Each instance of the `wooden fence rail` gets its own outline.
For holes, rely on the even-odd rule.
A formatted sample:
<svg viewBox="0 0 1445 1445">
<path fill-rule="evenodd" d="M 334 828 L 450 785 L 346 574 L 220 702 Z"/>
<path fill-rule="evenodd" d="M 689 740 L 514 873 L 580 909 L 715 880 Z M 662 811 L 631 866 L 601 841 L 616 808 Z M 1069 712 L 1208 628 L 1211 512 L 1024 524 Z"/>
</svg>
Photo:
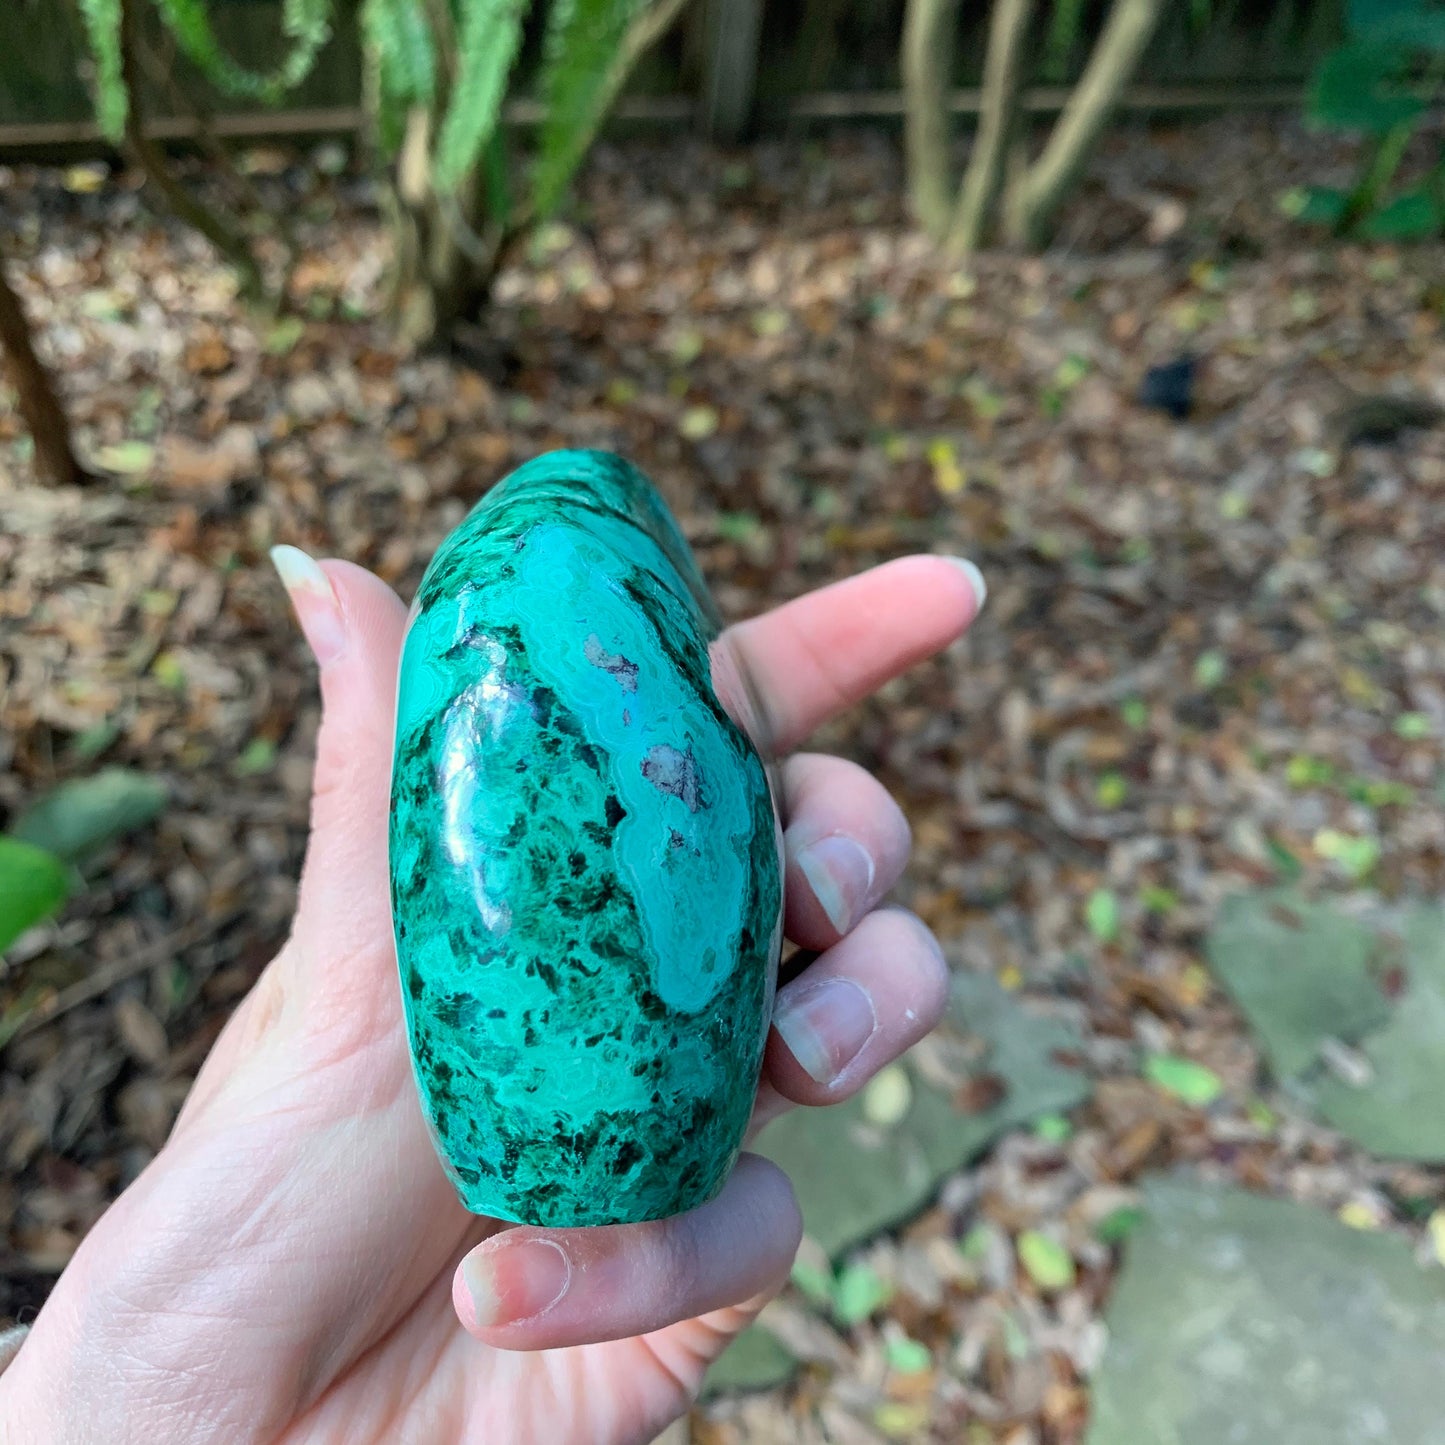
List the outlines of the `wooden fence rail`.
<svg viewBox="0 0 1445 1445">
<path fill-rule="evenodd" d="M 736 140 L 751 128 L 783 129 L 802 122 L 901 115 L 897 57 L 903 0 L 696 0 L 672 34 L 640 66 L 616 119 L 643 125 L 684 121 L 717 140 Z M 1221 105 L 1294 106 L 1313 63 L 1338 36 L 1343 0 L 1257 0 L 1219 9 L 1227 19 L 1206 34 L 1190 28 L 1188 4 L 1174 6 L 1156 38 L 1127 104 L 1134 110 L 1207 110 Z M 0 0 L 0 149 L 100 149 L 84 78 L 88 60 L 72 0 Z M 221 135 L 253 138 L 345 133 L 357 129 L 361 63 L 353 0 L 338 0 L 338 25 L 314 72 L 281 112 L 211 96 L 152 15 L 147 29 L 157 55 L 186 90 L 201 93 Z M 209 0 L 221 42 L 248 64 L 264 65 L 280 31 L 280 0 Z M 982 6 L 964 6 L 954 111 L 962 116 L 977 112 Z M 150 107 L 158 139 L 182 142 L 196 133 L 190 117 L 168 114 L 170 96 L 156 95 Z M 1058 108 L 1064 86 L 1035 89 L 1029 106 L 1041 114 Z M 534 124 L 538 107 L 519 100 L 508 113 L 514 124 Z"/>
</svg>

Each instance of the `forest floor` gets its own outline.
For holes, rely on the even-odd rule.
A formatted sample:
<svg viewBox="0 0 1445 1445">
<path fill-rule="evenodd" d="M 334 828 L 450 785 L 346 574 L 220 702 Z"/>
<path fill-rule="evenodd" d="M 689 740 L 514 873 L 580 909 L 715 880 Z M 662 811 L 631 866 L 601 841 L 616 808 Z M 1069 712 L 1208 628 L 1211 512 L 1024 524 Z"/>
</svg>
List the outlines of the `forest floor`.
<svg viewBox="0 0 1445 1445">
<path fill-rule="evenodd" d="M 1339 416 L 1352 395 L 1406 390 L 1445 403 L 1445 256 L 1440 249 L 1322 244 L 1279 214 L 1279 194 L 1339 168 L 1333 148 L 1273 116 L 1112 137 L 1050 256 L 945 267 L 906 224 L 896 141 L 864 131 L 722 153 L 685 141 L 603 147 L 583 178 L 574 224 L 550 226 L 503 284 L 482 328 L 456 356 L 415 359 L 395 350 L 379 317 L 386 246 L 370 187 L 320 154 L 250 153 L 256 183 L 295 218 L 306 254 L 292 281 L 299 320 L 254 321 L 204 244 L 152 215 L 131 176 L 87 169 L 6 173 L 0 213 L 15 271 L 88 452 L 115 476 L 82 492 L 35 485 L 17 418 L 0 403 L 0 818 L 62 780 L 119 763 L 161 778 L 170 802 L 156 823 L 108 851 L 56 923 L 27 934 L 0 969 L 0 1316 L 33 1313 L 90 1223 L 157 1151 L 211 1041 L 286 931 L 303 844 L 317 704 L 314 671 L 265 552 L 276 541 L 366 564 L 409 596 L 439 539 L 504 471 L 546 447 L 607 446 L 636 460 L 674 504 L 726 615 L 737 618 L 906 551 L 971 556 L 990 583 L 986 611 L 963 644 L 888 688 L 816 740 L 874 769 L 904 803 L 917 846 L 900 898 L 933 925 L 958 971 L 990 974 L 1014 1000 L 1077 1029 L 1092 1095 L 1066 1115 L 1008 1132 L 978 1164 L 941 1180 L 925 1213 L 855 1256 L 883 1285 L 873 1308 L 829 1311 L 790 1287 L 802 1374 L 757 1395 L 714 1397 L 694 1414 L 696 1441 L 935 1439 L 1066 1445 L 1082 1440 L 1121 1246 L 1087 1230 L 1132 1201 L 1140 1176 L 1177 1165 L 1428 1246 L 1424 1222 L 1445 1199 L 1445 1169 L 1382 1161 L 1316 1121 L 1272 1082 L 1255 1035 L 1204 963 L 1204 941 L 1223 897 L 1283 879 L 1323 893 L 1438 896 L 1445 888 L 1445 432 L 1408 431 L 1388 445 L 1345 445 Z M 1195 410 L 1184 422 L 1137 404 L 1142 373 L 1187 353 L 1201 359 Z M 1023 1232 L 1066 1245 L 1070 1263 L 1013 1245 Z M 1202 1066 L 1140 1076 L 1142 1058 Z"/>
</svg>

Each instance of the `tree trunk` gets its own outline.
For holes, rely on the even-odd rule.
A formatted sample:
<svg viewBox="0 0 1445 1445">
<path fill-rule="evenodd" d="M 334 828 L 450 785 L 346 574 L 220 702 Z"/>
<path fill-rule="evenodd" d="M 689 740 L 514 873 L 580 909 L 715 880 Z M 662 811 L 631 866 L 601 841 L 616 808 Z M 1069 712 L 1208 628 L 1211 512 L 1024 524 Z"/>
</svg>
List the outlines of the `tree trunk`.
<svg viewBox="0 0 1445 1445">
<path fill-rule="evenodd" d="M 949 253 L 962 258 L 986 241 L 994 226 L 1009 150 L 1018 133 L 1019 108 L 1034 0 L 996 0 L 992 14 L 984 67 L 979 123 L 948 240 Z"/>
<path fill-rule="evenodd" d="M 138 0 L 121 0 L 121 57 L 123 82 L 128 94 L 126 136 L 138 166 L 175 216 L 205 236 L 236 271 L 243 298 L 260 301 L 265 295 L 264 280 L 249 245 L 237 226 L 229 223 L 178 182 L 170 172 L 164 152 L 147 132 L 142 84 L 139 73 L 140 15 Z"/>
<path fill-rule="evenodd" d="M 1077 184 L 1093 148 L 1154 33 L 1164 9 L 1164 0 L 1115 0 L 1084 71 L 1039 156 L 1005 209 L 1010 217 L 1011 240 L 1034 250 L 1047 241 L 1058 211 Z"/>
<path fill-rule="evenodd" d="M 905 96 L 905 147 L 909 197 L 917 221 L 937 242 L 946 239 L 952 207 L 952 190 L 947 99 L 952 72 L 959 0 L 908 0 L 904 21 L 901 62 Z"/>
<path fill-rule="evenodd" d="M 513 229 L 493 216 L 484 179 L 475 171 L 464 177 L 453 194 L 443 195 L 434 188 L 430 162 L 432 116 L 420 105 L 409 114 L 390 198 L 390 224 L 394 245 L 391 305 L 394 326 L 405 343 L 420 350 L 445 343 L 454 326 L 482 308 L 513 239 Z"/>
<path fill-rule="evenodd" d="M 470 221 L 462 217 L 456 197 L 444 201 L 433 193 L 416 205 L 394 196 L 391 228 L 395 244 L 391 315 L 399 336 L 408 346 L 423 350 L 445 345 L 457 324 L 475 319 L 485 306 L 498 273 L 512 251 L 515 233 L 489 225 L 486 235 L 474 232 Z"/>
<path fill-rule="evenodd" d="M 49 375 L 34 351 L 25 314 L 6 277 L 4 256 L 0 254 L 0 347 L 6 359 L 8 375 L 17 393 L 20 412 L 33 440 L 37 473 L 51 486 L 76 486 L 90 479 L 73 454 L 68 422 Z"/>
</svg>

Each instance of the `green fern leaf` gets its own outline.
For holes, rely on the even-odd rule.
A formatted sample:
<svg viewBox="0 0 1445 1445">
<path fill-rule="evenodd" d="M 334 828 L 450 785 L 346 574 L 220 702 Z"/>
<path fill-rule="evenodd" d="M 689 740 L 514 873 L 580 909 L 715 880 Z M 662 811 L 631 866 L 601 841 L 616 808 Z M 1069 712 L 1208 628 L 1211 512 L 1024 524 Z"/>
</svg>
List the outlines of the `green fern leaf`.
<svg viewBox="0 0 1445 1445">
<path fill-rule="evenodd" d="M 320 51 L 330 36 L 331 0 L 282 0 L 282 32 L 291 45 L 280 62 L 269 72 L 256 72 L 240 65 L 222 49 L 212 27 L 205 0 L 157 0 L 161 17 L 185 53 L 210 81 L 228 93 L 275 103 L 296 87 L 309 75 Z"/>
<path fill-rule="evenodd" d="M 124 132 L 128 108 L 128 97 L 123 78 L 121 59 L 121 17 L 119 0 L 80 0 L 80 7 L 95 68 L 95 105 L 98 123 L 104 136 L 112 142 L 119 141 Z"/>
<path fill-rule="evenodd" d="M 375 77 L 376 123 L 382 150 L 392 155 L 400 144 L 406 113 L 412 105 L 431 105 L 436 89 L 436 62 L 431 32 L 418 0 L 366 0 L 359 14 L 364 46 Z"/>
<path fill-rule="evenodd" d="M 1052 82 L 1062 82 L 1067 78 L 1071 61 L 1082 35 L 1086 7 L 1085 0 L 1054 0 L 1046 42 L 1042 69 L 1044 78 Z"/>
<path fill-rule="evenodd" d="M 497 126 L 510 72 L 521 42 L 523 20 L 530 0 L 458 0 L 460 13 L 457 74 L 438 139 L 434 168 L 435 185 L 444 193 L 452 193 L 478 160 Z"/>
<path fill-rule="evenodd" d="M 539 89 L 546 108 L 534 178 L 534 200 L 538 214 L 544 217 L 556 209 L 583 156 L 612 97 L 608 81 L 629 25 L 646 0 L 557 0 L 550 13 Z"/>
</svg>

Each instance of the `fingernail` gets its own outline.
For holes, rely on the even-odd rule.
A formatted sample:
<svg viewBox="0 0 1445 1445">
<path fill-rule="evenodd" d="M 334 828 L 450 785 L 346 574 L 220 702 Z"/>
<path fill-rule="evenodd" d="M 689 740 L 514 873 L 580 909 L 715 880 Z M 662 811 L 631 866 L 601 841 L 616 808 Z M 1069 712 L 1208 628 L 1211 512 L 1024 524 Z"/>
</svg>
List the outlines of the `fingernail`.
<svg viewBox="0 0 1445 1445">
<path fill-rule="evenodd" d="M 319 664 L 323 667 L 341 655 L 346 646 L 346 633 L 338 601 L 329 579 L 315 560 L 295 546 L 279 545 L 272 548 L 269 554 L 294 607 L 303 633 Z"/>
<path fill-rule="evenodd" d="M 987 596 L 987 586 L 981 570 L 971 561 L 963 558 L 949 557 L 948 559 L 961 569 L 969 579 L 975 598 L 975 616 L 982 610 Z"/>
<path fill-rule="evenodd" d="M 846 934 L 866 906 L 874 877 L 874 862 L 867 850 L 853 838 L 840 834 L 825 837 L 806 846 L 797 853 L 795 860 L 829 919 L 840 934 Z"/>
<path fill-rule="evenodd" d="M 462 1274 L 473 1302 L 474 1322 L 478 1328 L 491 1328 L 523 1322 L 540 1315 L 560 1301 L 569 1287 L 572 1271 L 571 1261 L 561 1246 L 552 1240 L 532 1238 L 511 1243 L 501 1242 L 473 1252 L 462 1261 Z"/>
<path fill-rule="evenodd" d="M 777 1031 L 801 1067 L 820 1084 L 832 1084 L 858 1056 L 877 1028 L 877 1018 L 870 995 L 853 980 L 839 978 L 781 990 L 773 1021 Z"/>
</svg>

